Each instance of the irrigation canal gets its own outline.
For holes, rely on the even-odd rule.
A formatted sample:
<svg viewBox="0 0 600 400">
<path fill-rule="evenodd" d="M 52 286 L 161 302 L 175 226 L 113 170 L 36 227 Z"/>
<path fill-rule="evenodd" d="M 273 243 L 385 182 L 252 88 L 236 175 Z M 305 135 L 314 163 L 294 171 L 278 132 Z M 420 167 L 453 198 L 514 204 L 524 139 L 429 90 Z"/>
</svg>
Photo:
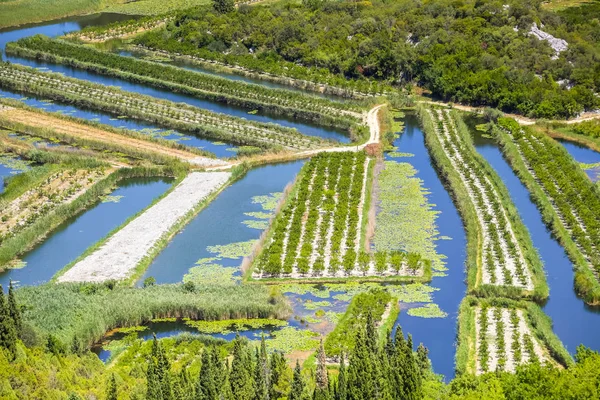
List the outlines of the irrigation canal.
<svg viewBox="0 0 600 400">
<path fill-rule="evenodd" d="M 43 34 L 50 37 L 60 36 L 81 28 L 79 17 L 66 22 L 52 23 L 8 31 L 0 31 L 0 46 L 3 60 L 15 63 L 62 74 L 66 76 L 109 86 L 115 86 L 129 92 L 152 96 L 160 99 L 183 103 L 198 107 L 202 109 L 264 123 L 272 123 L 287 127 L 296 129 L 303 134 L 337 140 L 346 143 L 350 141 L 349 137 L 342 131 L 324 128 L 317 125 L 295 119 L 264 113 L 249 114 L 247 109 L 236 107 L 221 103 L 205 100 L 192 96 L 173 92 L 135 83 L 129 81 L 59 64 L 44 62 L 20 57 L 8 56 L 4 50 L 7 43 L 25 37 L 37 34 Z M 101 20 L 104 24 L 109 22 L 111 14 Z M 83 21 L 88 21 L 89 17 L 85 17 Z"/>
<path fill-rule="evenodd" d="M 400 152 L 414 154 L 410 158 L 387 158 L 391 160 L 410 163 L 418 171 L 416 177 L 421 179 L 425 188 L 431 193 L 427 195 L 429 203 L 434 204 L 434 210 L 439 211 L 437 223 L 440 239 L 436 242 L 437 252 L 446 256 L 445 260 L 447 269 L 444 276 L 434 276 L 430 286 L 440 289 L 433 293 L 433 300 L 448 316 L 444 318 L 428 318 L 412 317 L 402 310 L 397 322 L 405 333 L 412 334 L 416 347 L 421 341 L 429 350 L 429 354 L 436 373 L 443 374 L 448 382 L 454 375 L 454 362 L 456 331 L 459 305 L 465 295 L 466 288 L 465 281 L 466 235 L 461 218 L 450 196 L 432 165 L 432 161 L 424 141 L 424 136 L 419 126 L 416 116 L 408 114 L 404 120 L 405 128 L 394 144 Z M 404 309 L 421 304 L 407 304 L 400 307 Z"/>
<path fill-rule="evenodd" d="M 60 270 L 79 256 L 88 248 L 125 222 L 126 220 L 151 204 L 153 200 L 162 194 L 170 187 L 171 179 L 161 178 L 134 178 L 121 180 L 117 188 L 107 197 L 105 202 L 100 202 L 75 217 L 65 221 L 42 242 L 33 249 L 22 256 L 23 268 L 10 269 L 0 273 L 0 284 L 4 287 L 8 287 L 10 279 L 18 285 L 33 285 L 47 282 Z"/>
<path fill-rule="evenodd" d="M 554 331 L 570 353 L 574 354 L 578 345 L 583 344 L 597 351 L 600 350 L 600 310 L 587 307 L 582 300 L 576 296 L 573 285 L 574 279 L 573 266 L 564 250 L 543 222 L 541 213 L 531 199 L 527 189 L 516 175 L 504 157 L 495 140 L 482 137 L 477 131 L 471 129 L 476 147 L 478 151 L 496 171 L 506 186 L 523 222 L 529 231 L 534 245 L 541 257 L 547 275 L 547 279 L 550 290 L 550 296 L 543 309 L 553 322 Z"/>
<path fill-rule="evenodd" d="M 577 162 L 590 165 L 595 163 L 595 167 L 583 169 L 594 183 L 600 180 L 600 153 L 583 145 L 571 141 L 563 140 L 558 140 L 566 149 Z"/>
<path fill-rule="evenodd" d="M 394 143 L 400 151 L 415 154 L 410 158 L 398 160 L 409 162 L 418 170 L 417 177 L 424 181 L 424 186 L 430 191 L 429 200 L 439 212 L 438 223 L 441 238 L 437 243 L 438 252 L 445 255 L 448 269 L 445 275 L 433 277 L 432 285 L 440 290 L 433 294 L 434 301 L 449 315 L 445 318 L 417 318 L 402 312 L 397 322 L 405 332 L 412 334 L 416 343 L 423 342 L 429 349 L 435 371 L 444 375 L 448 381 L 454 374 L 455 333 L 459 305 L 465 294 L 464 271 L 466 252 L 465 232 L 458 212 L 433 167 L 416 118 L 408 116 L 405 121 L 405 130 Z M 179 282 L 199 259 L 215 257 L 206 247 L 256 240 L 262 231 L 243 223 L 251 218 L 244 214 L 264 211 L 260 203 L 253 202 L 254 197 L 280 192 L 292 181 L 302 166 L 302 161 L 265 166 L 252 170 L 225 190 L 168 244 L 151 265 L 145 275 L 155 277 L 158 283 Z M 574 294 L 572 267 L 563 250 L 543 224 L 539 211 L 529 198 L 529 194 L 503 158 L 494 142 L 476 136 L 476 147 L 503 179 L 545 263 L 552 296 L 543 310 L 553 319 L 555 331 L 571 353 L 580 342 L 598 351 L 600 344 L 596 332 L 600 331 L 600 319 L 595 311 L 586 307 Z M 142 181 L 124 182 L 110 195 L 123 196 L 118 203 L 101 203 L 65 223 L 43 242 L 23 258 L 27 266 L 0 274 L 0 283 L 6 285 L 11 278 L 23 284 L 35 284 L 49 280 L 54 274 L 127 219 L 150 204 L 152 200 L 165 191 L 169 184 L 160 178 Z M 10 57 L 9 61 L 62 73 L 66 75 L 107 85 L 118 86 L 125 90 L 180 102 L 257 121 L 270 122 L 296 128 L 303 133 L 348 142 L 346 136 L 339 132 L 280 117 L 247 114 L 246 110 L 201 100 L 63 66 Z M 204 148 L 220 157 L 232 156 L 230 148 L 188 135 L 164 131 L 152 125 L 37 99 L 24 99 L 27 105 L 120 127 L 145 131 L 172 139 L 183 139 L 185 144 Z M 4 49 L 5 43 L 38 33 L 54 37 L 92 25 L 100 25 L 131 17 L 114 14 L 101 14 L 96 16 L 79 17 L 0 31 L 0 48 Z M 221 254 L 219 263 L 226 268 L 239 266 L 241 258 L 238 254 L 230 258 Z M 308 299 L 309 295 L 290 295 L 296 315 L 302 313 L 302 303 Z M 588 153 L 569 144 L 564 144 L 577 161 L 586 162 Z M 159 337 L 181 333 L 182 327 L 155 327 Z M 0 92 L 3 96 L 22 98 L 16 93 Z M 341 311 L 348 302 L 337 302 L 334 306 Z M 109 357 L 103 350 L 97 350 L 100 357 Z M 290 325 L 301 326 L 301 322 L 290 321 Z M 251 78 L 227 76 L 246 81 Z M 0 172 L 4 175 L 11 173 L 4 168 Z M 414 305 L 403 304 L 403 310 Z"/>
</svg>

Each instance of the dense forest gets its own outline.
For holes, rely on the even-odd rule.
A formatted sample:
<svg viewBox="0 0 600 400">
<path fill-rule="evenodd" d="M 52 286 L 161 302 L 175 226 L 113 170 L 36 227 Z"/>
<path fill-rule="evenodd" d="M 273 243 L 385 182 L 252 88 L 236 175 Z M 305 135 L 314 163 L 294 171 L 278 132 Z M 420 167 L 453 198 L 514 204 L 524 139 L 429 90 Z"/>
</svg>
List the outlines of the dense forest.
<svg viewBox="0 0 600 400">
<path fill-rule="evenodd" d="M 306 0 L 301 4 L 294 2 L 280 2 L 266 6 L 240 6 L 238 10 L 220 14 L 211 7 L 198 8 L 180 15 L 163 29 L 149 32 L 138 40 L 138 44 L 169 51 L 231 61 L 247 67 L 272 72 L 277 70 L 276 64 L 287 63 L 284 68 L 291 69 L 298 65 L 315 68 L 348 78 L 372 78 L 400 85 L 417 84 L 432 92 L 433 96 L 449 101 L 497 107 L 503 110 L 540 118 L 567 118 L 598 107 L 600 86 L 600 4 L 585 5 L 583 10 L 577 9 L 556 13 L 542 9 L 540 0 L 482 1 L 478 0 L 380 1 L 347 2 Z M 546 33 L 556 38 L 547 40 Z"/>
</svg>

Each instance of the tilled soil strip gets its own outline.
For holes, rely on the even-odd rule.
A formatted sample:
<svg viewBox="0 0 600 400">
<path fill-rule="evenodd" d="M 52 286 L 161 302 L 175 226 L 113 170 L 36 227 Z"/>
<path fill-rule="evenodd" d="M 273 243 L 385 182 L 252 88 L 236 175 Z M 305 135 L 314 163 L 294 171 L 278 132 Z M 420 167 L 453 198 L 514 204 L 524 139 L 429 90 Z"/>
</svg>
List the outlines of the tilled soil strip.
<svg viewBox="0 0 600 400">
<path fill-rule="evenodd" d="M 0 108 L 3 117 L 8 119 L 13 122 L 40 128 L 49 128 L 53 129 L 57 132 L 77 138 L 99 141 L 131 147 L 137 149 L 156 153 L 165 156 L 172 157 L 195 164 L 206 165 L 222 165 L 223 161 L 206 157 L 202 157 L 184 150 L 166 147 L 156 143 L 139 139 L 129 137 L 112 132 L 73 122 L 36 113 L 31 111 L 18 109 L 12 109 L 4 110 Z"/>
</svg>

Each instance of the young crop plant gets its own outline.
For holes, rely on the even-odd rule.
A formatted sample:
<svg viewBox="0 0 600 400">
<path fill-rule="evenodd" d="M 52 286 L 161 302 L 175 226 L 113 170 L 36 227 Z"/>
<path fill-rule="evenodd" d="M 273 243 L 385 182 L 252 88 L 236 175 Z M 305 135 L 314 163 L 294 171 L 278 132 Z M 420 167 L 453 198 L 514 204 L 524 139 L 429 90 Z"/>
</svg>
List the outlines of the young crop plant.
<svg viewBox="0 0 600 400">
<path fill-rule="evenodd" d="M 459 205 L 467 224 L 470 242 L 477 244 L 471 246 L 470 264 L 474 266 L 469 271 L 469 286 L 473 292 L 485 295 L 493 294 L 516 298 L 525 296 L 540 299 L 548 297 L 548 291 L 540 259 L 506 189 L 498 176 L 476 151 L 472 143 L 468 129 L 458 114 L 447 109 L 425 109 L 420 113 L 426 126 L 425 132 L 428 144 L 438 164 L 449 181 L 458 198 Z"/>
<path fill-rule="evenodd" d="M 548 318 L 538 306 L 531 302 L 519 301 L 497 298 L 482 299 L 469 296 L 461 304 L 459 322 L 460 326 L 457 356 L 457 371 L 479 375 L 488 372 L 500 371 L 515 372 L 517 366 L 533 362 L 552 366 L 559 365 L 567 366 L 573 363 L 572 358 L 552 331 L 551 323 Z M 464 352 L 468 353 L 467 360 L 459 359 L 458 354 Z"/>
<path fill-rule="evenodd" d="M 271 88 L 194 71 L 173 66 L 105 52 L 90 47 L 64 41 L 52 39 L 39 35 L 22 39 L 7 46 L 8 53 L 24 57 L 33 57 L 42 60 L 60 63 L 123 79 L 192 95 L 201 98 L 254 110 L 258 110 L 316 121 L 322 124 L 348 129 L 362 120 L 361 110 L 357 103 L 335 101 L 320 97 L 308 95 L 302 92 Z"/>
<path fill-rule="evenodd" d="M 577 163 L 561 145 L 543 134 L 526 127 L 521 127 L 516 121 L 506 118 L 500 118 L 496 131 L 496 139 L 500 142 L 502 149 L 513 168 L 530 191 L 547 224 L 552 230 L 566 250 L 575 266 L 575 287 L 581 297 L 589 304 L 600 304 L 600 190 L 589 179 Z"/>
<path fill-rule="evenodd" d="M 400 277 L 426 280 L 432 265 L 418 253 L 391 252 L 379 251 L 372 254 L 362 250 L 362 228 L 366 219 L 367 197 L 371 161 L 364 152 L 341 152 L 337 153 L 322 153 L 312 158 L 303 168 L 294 189 L 271 227 L 261 254 L 255 259 L 252 279 L 270 279 L 274 278 L 308 280 L 314 279 L 383 278 L 393 279 Z"/>
<path fill-rule="evenodd" d="M 116 88 L 65 77 L 59 74 L 43 72 L 30 68 L 3 62 L 0 66 L 0 87 L 72 104 L 117 115 L 146 121 L 157 124 L 169 129 L 184 130 L 200 136 L 242 145 L 255 146 L 266 149 L 301 150 L 313 149 L 330 145 L 331 142 L 315 137 L 302 135 L 297 130 L 283 127 L 273 124 L 251 122 L 245 119 L 233 117 L 223 114 L 215 113 L 184 104 L 157 99 L 153 97 L 126 92 Z"/>
</svg>

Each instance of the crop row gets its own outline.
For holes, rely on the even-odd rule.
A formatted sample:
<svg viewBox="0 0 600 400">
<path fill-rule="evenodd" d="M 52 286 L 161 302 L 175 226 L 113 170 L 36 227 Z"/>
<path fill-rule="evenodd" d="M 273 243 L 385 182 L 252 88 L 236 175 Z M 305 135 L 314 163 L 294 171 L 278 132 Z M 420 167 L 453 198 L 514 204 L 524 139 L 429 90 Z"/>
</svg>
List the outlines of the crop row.
<svg viewBox="0 0 600 400">
<path fill-rule="evenodd" d="M 91 170 L 81 170 L 69 169 L 56 172 L 50 175 L 39 185 L 23 193 L 18 197 L 7 203 L 0 202 L 0 244 L 20 231 L 28 227 L 39 217 L 47 214 L 62 204 L 69 203 L 84 193 L 91 186 L 106 176 L 106 171 L 101 169 Z"/>
<path fill-rule="evenodd" d="M 365 203 L 369 160 L 364 153 L 342 152 L 344 153 L 323 153 L 316 156 L 303 168 L 300 180 L 296 185 L 295 193 L 278 216 L 273 225 L 270 241 L 257 260 L 254 274 L 256 278 L 286 277 L 299 278 L 309 276 L 318 277 L 371 276 L 404 275 L 420 276 L 430 263 L 417 253 L 390 252 L 379 252 L 374 255 L 360 249 L 363 214 Z"/>
<path fill-rule="evenodd" d="M 515 308 L 491 307 L 485 305 L 475 309 L 476 327 L 476 374 L 494 371 L 505 371 L 514 372 L 517 366 L 526 363 L 543 363 L 550 362 L 548 357 L 545 353 L 542 346 L 532 333 L 524 317 L 523 310 Z"/>
<path fill-rule="evenodd" d="M 329 142 L 316 137 L 302 135 L 297 130 L 281 127 L 274 124 L 258 123 L 208 111 L 184 104 L 161 100 L 148 96 L 123 91 L 117 88 L 95 84 L 76 79 L 68 78 L 58 74 L 41 72 L 31 68 L 4 63 L 0 67 L 0 86 L 82 106 L 159 124 L 168 128 L 186 130 L 199 135 L 244 145 L 252 145 L 264 148 L 309 149 L 325 145 Z"/>
<path fill-rule="evenodd" d="M 477 216 L 479 230 L 482 236 L 479 252 L 482 262 L 482 283 L 494 285 L 508 285 L 531 290 L 533 286 L 530 269 L 525 260 L 521 246 L 516 237 L 512 224 L 500 199 L 499 192 L 493 182 L 477 159 L 473 155 L 474 150 L 458 131 L 454 120 L 448 110 L 430 111 L 430 115 L 437 121 L 437 134 L 445 153 L 466 187 L 470 198 L 474 205 Z"/>
<path fill-rule="evenodd" d="M 276 89 L 189 70 L 159 63 L 100 51 L 93 48 L 37 35 L 7 45 L 7 52 L 28 57 L 34 57 L 42 60 L 61 63 L 133 81 L 187 93 L 202 98 L 248 108 L 261 110 L 319 121 L 331 125 L 348 128 L 352 124 L 360 121 L 360 107 L 355 103 L 339 102 L 295 91 Z"/>
<path fill-rule="evenodd" d="M 528 128 L 521 128 L 516 122 L 506 119 L 502 119 L 498 122 L 504 130 L 509 133 L 528 171 L 542 189 L 544 194 L 548 199 L 562 226 L 567 230 L 569 239 L 575 243 L 577 251 L 583 256 L 586 266 L 592 273 L 595 279 L 594 287 L 598 287 L 600 271 L 600 192 L 589 179 L 563 147 L 549 138 Z M 564 246 L 565 239 L 561 237 Z"/>
<path fill-rule="evenodd" d="M 160 16 L 149 16 L 138 19 L 127 20 L 125 23 L 121 21 L 102 26 L 91 26 L 75 32 L 70 33 L 64 36 L 67 38 L 90 42 L 101 42 L 112 39 L 122 38 L 149 30 L 157 28 L 173 20 L 173 16 L 169 15 L 162 15 Z"/>
</svg>

